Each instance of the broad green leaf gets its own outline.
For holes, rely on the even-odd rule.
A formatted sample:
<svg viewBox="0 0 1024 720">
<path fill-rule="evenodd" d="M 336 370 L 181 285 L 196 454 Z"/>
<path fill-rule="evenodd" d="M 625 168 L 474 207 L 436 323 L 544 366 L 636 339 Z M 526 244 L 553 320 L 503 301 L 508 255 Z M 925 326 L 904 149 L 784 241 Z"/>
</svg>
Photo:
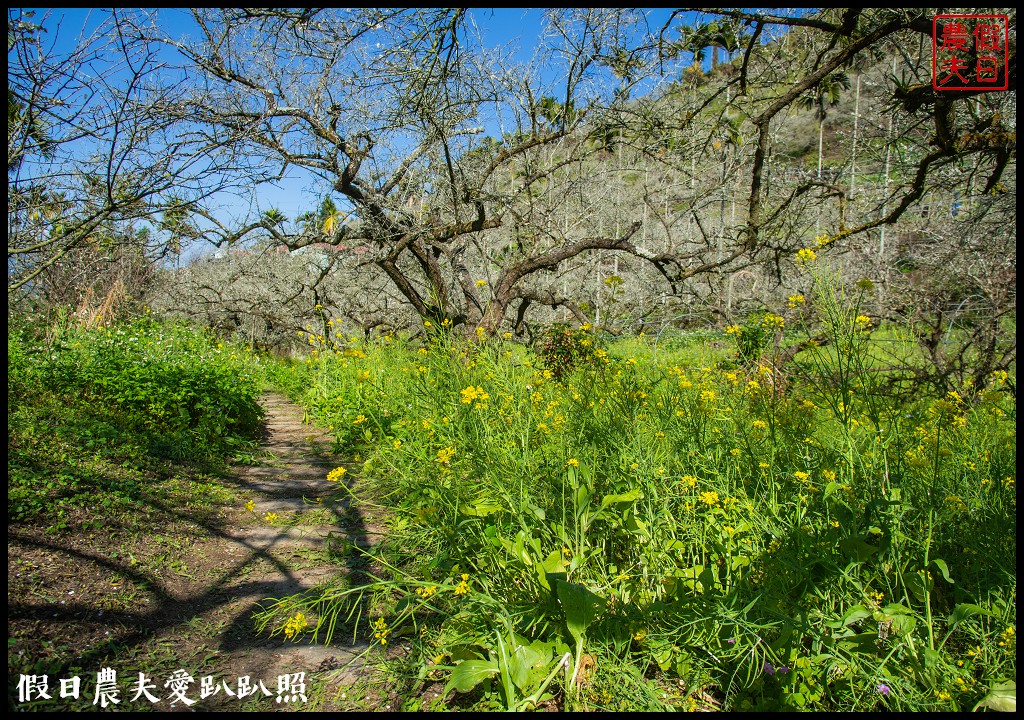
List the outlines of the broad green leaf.
<svg viewBox="0 0 1024 720">
<path fill-rule="evenodd" d="M 547 669 L 552 657 L 552 645 L 538 640 L 528 644 L 526 639 L 513 633 L 509 646 L 511 650 L 510 665 L 510 675 L 513 682 L 524 694 L 528 694 L 547 675 Z"/>
<path fill-rule="evenodd" d="M 451 677 L 445 689 L 446 695 L 452 688 L 463 693 L 470 691 L 481 682 L 497 674 L 499 670 L 497 662 L 490 660 L 464 660 L 453 669 Z"/>
<path fill-rule="evenodd" d="M 636 517 L 635 513 L 630 513 L 625 523 L 626 529 L 630 532 L 646 536 L 649 536 L 647 526 L 643 521 Z"/>
<path fill-rule="evenodd" d="M 568 582 L 559 582 L 556 587 L 559 600 L 565 613 L 566 622 L 569 632 L 579 644 L 585 636 L 587 628 L 597 619 L 599 612 L 606 606 L 606 601 L 582 585 Z"/>
<path fill-rule="evenodd" d="M 985 698 L 984 698 L 974 706 L 973 710 L 977 711 L 980 707 L 986 707 L 995 711 L 1006 712 L 1016 712 L 1016 694 L 1015 681 L 1007 681 L 994 684 Z"/>
<path fill-rule="evenodd" d="M 867 560 L 877 553 L 880 548 L 869 544 L 859 537 L 844 538 L 839 543 L 839 547 L 843 553 L 852 558 L 858 562 L 863 562 Z"/>
<path fill-rule="evenodd" d="M 945 580 L 953 585 L 954 581 L 951 579 L 947 565 L 945 561 L 941 559 L 933 559 L 931 562 L 940 572 Z"/>
<path fill-rule="evenodd" d="M 479 500 L 473 505 L 464 505 L 460 507 L 460 512 L 466 516 L 485 517 L 503 509 L 504 506 L 493 501 L 489 500 Z"/>
<path fill-rule="evenodd" d="M 610 505 L 620 503 L 632 503 L 643 498 L 643 493 L 637 488 L 626 493 L 620 494 L 610 494 L 603 497 L 601 504 L 602 510 Z"/>
<path fill-rule="evenodd" d="M 950 629 L 951 629 L 967 618 L 977 615 L 984 615 L 991 616 L 995 614 L 977 604 L 963 603 L 957 605 L 947 619 L 947 623 Z"/>
</svg>

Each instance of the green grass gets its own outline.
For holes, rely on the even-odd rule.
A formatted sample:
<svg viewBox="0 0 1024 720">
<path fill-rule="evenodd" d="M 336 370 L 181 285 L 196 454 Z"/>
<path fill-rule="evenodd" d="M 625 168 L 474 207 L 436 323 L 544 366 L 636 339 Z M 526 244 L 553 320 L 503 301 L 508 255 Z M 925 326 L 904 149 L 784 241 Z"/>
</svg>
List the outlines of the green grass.
<svg viewBox="0 0 1024 720">
<path fill-rule="evenodd" d="M 338 448 L 365 459 L 359 495 L 363 512 L 386 512 L 392 530 L 370 553 L 379 577 L 367 586 L 341 586 L 320 596 L 285 600 L 261 619 L 270 625 L 301 611 L 321 637 L 336 624 L 360 619 L 379 645 L 402 638 L 412 667 L 393 682 L 410 698 L 443 681 L 449 704 L 520 709 L 555 703 L 569 709 L 719 708 L 737 710 L 970 709 L 1001 683 L 1015 682 L 1015 404 L 1000 375 L 981 394 L 964 387 L 948 394 L 904 393 L 881 371 L 894 353 L 859 316 L 858 297 L 823 293 L 813 300 L 815 314 L 787 312 L 784 343 L 824 330 L 832 344 L 798 355 L 785 385 L 763 364 L 738 362 L 724 333 L 678 335 L 654 348 L 653 338 L 624 339 L 602 348 L 597 337 L 579 334 L 581 365 L 557 381 L 540 357 L 503 339 L 480 345 L 460 344 L 437 332 L 423 348 L 394 339 L 317 347 L 305 364 L 279 370 L 279 379 L 322 425 L 332 427 Z"/>
<path fill-rule="evenodd" d="M 223 466 L 224 459 L 249 453 L 263 414 L 257 403 L 259 370 L 241 348 L 228 348 L 209 336 L 185 328 L 142 320 L 133 324 L 87 329 L 68 327 L 37 339 L 29 328 L 14 327 L 8 337 L 8 398 L 9 408 L 8 511 L 10 520 L 52 522 L 54 530 L 65 527 L 64 516 L 84 503 L 116 509 L 139 503 L 154 490 L 151 475 L 167 461 L 184 462 L 196 468 L 214 470 Z M 185 505 L 192 504 L 200 487 L 183 487 Z M 174 481 L 165 488 L 174 500 Z"/>
</svg>

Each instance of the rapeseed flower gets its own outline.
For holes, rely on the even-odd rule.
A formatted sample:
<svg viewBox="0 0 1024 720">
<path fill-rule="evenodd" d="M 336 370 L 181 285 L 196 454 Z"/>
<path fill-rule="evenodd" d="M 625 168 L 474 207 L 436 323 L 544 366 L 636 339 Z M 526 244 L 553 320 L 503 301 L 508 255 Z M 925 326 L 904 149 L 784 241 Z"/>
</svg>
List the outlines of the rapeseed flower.
<svg viewBox="0 0 1024 720">
<path fill-rule="evenodd" d="M 719 501 L 719 497 L 718 492 L 712 491 L 701 492 L 697 499 L 710 507 L 717 505 Z"/>
<path fill-rule="evenodd" d="M 303 629 L 308 626 L 308 622 L 303 613 L 299 612 L 293 617 L 289 618 L 284 628 L 284 633 L 287 638 L 290 639 L 294 638 Z"/>
<path fill-rule="evenodd" d="M 802 248 L 797 252 L 796 257 L 797 263 L 801 266 L 808 262 L 814 262 L 817 258 L 816 252 L 809 248 Z"/>
</svg>

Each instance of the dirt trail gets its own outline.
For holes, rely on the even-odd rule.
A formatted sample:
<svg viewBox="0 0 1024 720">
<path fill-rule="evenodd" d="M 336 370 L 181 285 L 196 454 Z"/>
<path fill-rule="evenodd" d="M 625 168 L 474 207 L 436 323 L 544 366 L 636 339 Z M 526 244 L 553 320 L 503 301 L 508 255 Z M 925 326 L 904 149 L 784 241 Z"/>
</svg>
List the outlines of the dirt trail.
<svg viewBox="0 0 1024 720">
<path fill-rule="evenodd" d="M 337 494 L 337 486 L 325 478 L 341 462 L 327 453 L 333 439 L 318 428 L 302 423 L 303 410 L 280 395 L 268 394 L 260 400 L 266 409 L 266 431 L 259 451 L 273 455 L 266 465 L 237 468 L 233 478 L 226 481 L 253 498 L 256 522 L 234 527 L 204 550 L 210 560 L 220 559 L 225 570 L 218 590 L 224 601 L 213 611 L 219 618 L 232 618 L 220 638 L 218 671 L 228 679 L 246 675 L 264 680 L 269 688 L 279 675 L 337 669 L 350 664 L 347 675 L 354 676 L 360 664 L 349 662 L 366 648 L 366 644 L 346 644 L 345 638 L 335 637 L 330 646 L 256 636 L 252 628 L 252 614 L 266 598 L 281 598 L 308 589 L 346 569 L 330 559 L 331 545 L 357 544 L 365 547 L 371 541 L 358 516 L 349 514 L 346 501 L 330 497 Z M 278 517 L 268 524 L 265 517 L 272 513 Z M 345 680 L 334 673 L 335 682 Z"/>
<path fill-rule="evenodd" d="M 122 694 L 119 710 L 150 706 L 143 698 L 131 703 L 133 681 L 143 671 L 161 699 L 152 709 L 186 709 L 183 702 L 172 706 L 164 681 L 180 667 L 195 678 L 186 696 L 198 700 L 192 710 L 335 710 L 331 695 L 357 677 L 366 645 L 339 631 L 329 646 L 255 633 L 252 614 L 268 600 L 296 594 L 342 572 L 353 576 L 365 571 L 365 558 L 352 547 L 370 545 L 373 534 L 325 477 L 343 462 L 329 453 L 333 439 L 316 427 L 302 423 L 302 409 L 280 395 L 269 394 L 260 399 L 266 410 L 265 432 L 259 448 L 262 464 L 237 468 L 218 482 L 233 490 L 234 499 L 225 505 L 205 505 L 202 515 L 154 502 L 132 531 L 126 532 L 114 515 L 97 522 L 101 529 L 54 536 L 35 526 L 8 527 L 8 590 L 9 664 L 32 673 L 51 673 L 51 689 L 72 671 L 82 673 L 84 695 L 73 707 L 87 710 L 100 667 L 115 668 Z M 235 690 L 241 677 L 249 676 L 253 685 L 262 682 L 272 696 L 259 693 L 244 700 L 223 692 L 201 699 L 200 679 L 207 675 Z M 277 704 L 278 677 L 306 672 L 307 703 Z M 57 697 L 49 701 L 37 700 L 37 709 L 71 708 Z M 9 682 L 9 706 L 25 705 L 11 695 L 14 680 Z"/>
</svg>

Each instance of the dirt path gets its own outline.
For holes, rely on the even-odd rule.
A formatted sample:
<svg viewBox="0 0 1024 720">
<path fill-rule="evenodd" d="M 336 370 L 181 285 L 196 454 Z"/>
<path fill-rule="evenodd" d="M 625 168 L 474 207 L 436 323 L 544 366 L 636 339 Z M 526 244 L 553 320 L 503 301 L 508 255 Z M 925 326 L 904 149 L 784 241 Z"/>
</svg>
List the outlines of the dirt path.
<svg viewBox="0 0 1024 720">
<path fill-rule="evenodd" d="M 347 568 L 331 560 L 332 544 L 370 544 L 365 528 L 357 517 L 350 517 L 345 500 L 337 498 L 337 486 L 325 478 L 340 463 L 327 452 L 334 440 L 320 429 L 302 423 L 302 409 L 278 394 L 261 399 L 266 411 L 266 431 L 260 450 L 273 456 L 264 466 L 240 467 L 229 481 L 256 504 L 246 523 L 230 529 L 205 551 L 210 560 L 219 559 L 224 570 L 211 578 L 224 602 L 210 613 L 224 629 L 218 641 L 219 673 L 228 678 L 246 676 L 263 679 L 267 686 L 276 685 L 279 675 L 340 669 L 348 666 L 347 671 L 331 673 L 334 683 L 352 680 L 360 663 L 350 663 L 367 645 L 346 643 L 344 638 L 335 637 L 330 646 L 254 635 L 251 616 L 266 598 L 282 598 L 311 588 Z M 206 595 L 212 588 L 201 584 L 193 590 Z M 267 515 L 278 516 L 268 522 Z"/>
<path fill-rule="evenodd" d="M 330 698 L 359 675 L 359 655 L 367 647 L 339 633 L 328 646 L 255 633 L 252 613 L 268 600 L 294 595 L 340 573 L 359 573 L 362 556 L 351 551 L 351 545 L 368 546 L 372 534 L 325 476 L 341 462 L 329 452 L 333 438 L 302 421 L 302 409 L 278 394 L 269 394 L 260 399 L 266 410 L 265 433 L 260 446 L 261 465 L 234 468 L 230 476 L 208 484 L 187 484 L 196 493 L 205 492 L 224 500 L 196 504 L 196 509 L 153 501 L 127 524 L 116 515 L 89 522 L 96 529 L 55 535 L 34 526 L 8 526 L 9 707 L 33 709 L 18 699 L 15 684 L 23 673 L 49 673 L 51 691 L 59 687 L 58 679 L 82 674 L 82 697 L 76 702 L 38 699 L 36 709 L 88 709 L 102 666 L 116 669 L 122 696 L 119 708 L 185 709 L 184 702 L 172 706 L 164 682 L 179 668 L 195 678 L 185 696 L 198 700 L 192 710 L 327 710 L 339 707 Z M 237 691 L 239 679 L 247 675 L 255 686 L 261 681 L 272 696 L 260 692 L 244 700 L 223 692 L 200 699 L 200 679 L 207 675 Z M 278 677 L 305 672 L 307 703 L 277 704 Z M 160 703 L 130 702 L 139 671 L 155 684 Z M 83 508 L 89 518 L 102 517 L 102 508 Z"/>
</svg>

